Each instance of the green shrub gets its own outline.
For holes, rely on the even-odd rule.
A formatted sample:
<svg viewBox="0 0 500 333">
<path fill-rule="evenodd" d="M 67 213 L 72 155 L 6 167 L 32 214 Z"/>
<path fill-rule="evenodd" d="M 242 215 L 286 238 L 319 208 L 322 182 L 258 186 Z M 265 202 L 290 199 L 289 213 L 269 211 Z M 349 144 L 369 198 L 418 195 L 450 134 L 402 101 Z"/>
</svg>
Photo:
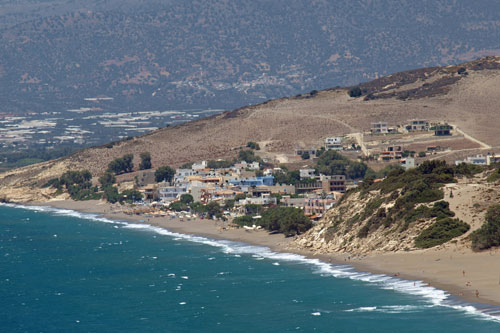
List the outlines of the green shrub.
<svg viewBox="0 0 500 333">
<path fill-rule="evenodd" d="M 360 87 L 354 87 L 350 89 L 349 88 L 348 94 L 349 96 L 354 98 L 359 97 L 362 95 L 362 89 L 361 91 Z"/>
<path fill-rule="evenodd" d="M 113 186 L 109 185 L 108 185 L 102 190 L 104 191 L 103 196 L 104 199 L 111 203 L 115 203 L 119 201 L 120 199 L 121 198 L 117 188 Z"/>
<path fill-rule="evenodd" d="M 99 177 L 99 181 L 101 184 L 101 185 L 103 188 L 109 185 L 113 185 L 116 181 L 116 179 L 115 175 L 109 172 L 106 172 L 103 176 Z"/>
<path fill-rule="evenodd" d="M 285 234 L 285 236 L 292 236 L 303 233 L 312 227 L 312 223 L 308 217 L 306 217 L 301 209 L 293 207 L 273 207 L 275 208 L 270 208 L 262 214 L 262 218 L 257 222 L 264 228 L 272 232 L 279 232 Z"/>
<path fill-rule="evenodd" d="M 155 171 L 155 178 L 156 182 L 161 182 L 163 181 L 170 182 L 173 178 L 175 174 L 175 170 L 169 166 L 162 166 Z"/>
<path fill-rule="evenodd" d="M 500 204 L 496 204 L 489 207 L 486 214 L 485 221 L 481 228 L 475 231 L 471 234 L 472 248 L 474 251 L 478 251 L 490 248 L 496 246 L 500 246 Z"/>
<path fill-rule="evenodd" d="M 487 177 L 487 182 L 495 182 L 499 180 L 500 180 L 500 168 L 497 168 L 492 174 Z"/>
<path fill-rule="evenodd" d="M 141 161 L 139 167 L 140 170 L 144 170 L 151 169 L 152 165 L 151 160 L 151 156 L 149 152 L 144 152 L 140 154 Z"/>
<path fill-rule="evenodd" d="M 176 201 L 169 204 L 168 208 L 174 211 L 180 212 L 181 211 L 186 211 L 190 208 L 189 207 L 187 204 L 180 201 Z"/>
<path fill-rule="evenodd" d="M 120 192 L 120 197 L 119 199 L 120 203 L 125 203 L 123 202 L 129 203 L 133 203 L 133 202 L 142 200 L 143 196 L 144 195 L 140 192 L 134 189 L 130 189 L 128 190 L 124 190 L 121 194 Z"/>
<path fill-rule="evenodd" d="M 317 173 L 321 173 L 327 175 L 344 175 L 352 179 L 359 179 L 364 178 L 368 170 L 368 166 L 362 162 L 358 162 L 352 161 L 337 152 L 332 150 L 328 150 L 321 154 L 317 162 L 316 169 Z"/>
<path fill-rule="evenodd" d="M 415 240 L 415 246 L 421 248 L 428 248 L 443 244 L 444 243 L 467 232 L 471 228 L 468 224 L 463 222 L 458 219 L 454 219 L 447 217 L 437 221 L 432 225 L 421 232 L 421 233 Z"/>
<path fill-rule="evenodd" d="M 233 222 L 234 223 L 240 226 L 253 226 L 251 225 L 255 224 L 255 220 L 254 220 L 252 215 L 243 215 L 245 216 L 241 216 L 234 219 Z"/>
<path fill-rule="evenodd" d="M 247 147 L 251 149 L 258 150 L 260 150 L 260 145 L 259 147 L 258 143 L 251 141 L 247 143 Z"/>
<path fill-rule="evenodd" d="M 223 160 L 209 160 L 207 163 L 207 168 L 214 169 L 223 169 L 230 168 L 234 163 L 233 161 Z"/>
<path fill-rule="evenodd" d="M 455 166 L 455 174 L 469 177 L 481 172 L 485 169 L 484 168 L 478 165 L 471 164 L 467 163 L 460 163 L 459 165 Z"/>
<path fill-rule="evenodd" d="M 101 197 L 97 192 L 97 187 L 92 187 L 92 183 L 90 181 L 92 177 L 91 173 L 87 170 L 81 171 L 68 171 L 62 174 L 60 178 L 52 179 L 43 186 L 51 186 L 57 189 L 62 194 L 63 187 L 67 190 L 73 200 L 81 201 L 82 200 L 89 200 L 98 199 Z"/>
<path fill-rule="evenodd" d="M 122 157 L 114 160 L 109 163 L 107 171 L 113 173 L 117 175 L 125 173 L 132 172 L 133 170 L 133 154 L 127 154 Z"/>
<path fill-rule="evenodd" d="M 262 159 L 258 156 L 255 155 L 254 151 L 250 150 L 243 150 L 239 152 L 238 158 L 240 161 L 244 161 L 248 163 L 250 163 L 257 162 L 262 163 Z"/>
<path fill-rule="evenodd" d="M 194 199 L 192 195 L 190 194 L 182 194 L 180 198 L 180 202 L 184 203 L 184 204 L 188 205 L 194 201 Z"/>
</svg>

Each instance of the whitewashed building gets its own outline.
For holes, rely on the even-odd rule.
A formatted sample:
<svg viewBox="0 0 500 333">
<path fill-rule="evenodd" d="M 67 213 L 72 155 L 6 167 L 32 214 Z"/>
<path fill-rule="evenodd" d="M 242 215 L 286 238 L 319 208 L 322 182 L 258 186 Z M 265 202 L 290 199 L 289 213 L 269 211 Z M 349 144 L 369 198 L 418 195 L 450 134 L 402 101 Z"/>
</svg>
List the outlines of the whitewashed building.
<svg viewBox="0 0 500 333">
<path fill-rule="evenodd" d="M 329 137 L 325 139 L 325 149 L 328 150 L 343 150 L 342 142 L 342 138 L 340 137 Z"/>
</svg>

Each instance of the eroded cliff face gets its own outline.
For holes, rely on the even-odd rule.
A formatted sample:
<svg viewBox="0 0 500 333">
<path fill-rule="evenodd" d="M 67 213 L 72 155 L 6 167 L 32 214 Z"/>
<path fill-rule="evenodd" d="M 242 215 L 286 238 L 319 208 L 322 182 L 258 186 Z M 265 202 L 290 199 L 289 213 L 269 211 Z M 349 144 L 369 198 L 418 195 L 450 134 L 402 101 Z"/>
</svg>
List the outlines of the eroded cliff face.
<svg viewBox="0 0 500 333">
<path fill-rule="evenodd" d="M 368 193 L 357 192 L 349 194 L 337 205 L 328 211 L 322 219 L 310 230 L 297 238 L 294 243 L 297 247 L 314 251 L 318 253 L 341 253 L 360 254 L 377 252 L 406 251 L 416 249 L 414 242 L 415 238 L 425 229 L 434 223 L 435 218 L 421 219 L 408 224 L 403 220 L 397 220 L 387 224 L 387 212 L 394 204 L 399 195 L 398 191 L 382 196 L 379 191 L 372 191 Z"/>
<path fill-rule="evenodd" d="M 43 185 L 49 180 L 58 177 L 65 172 L 71 170 L 78 170 L 82 168 L 74 164 L 68 159 L 60 159 L 11 170 L 0 174 L 0 200 L 23 203 L 23 202 L 44 201 L 55 199 L 65 199 L 69 197 L 67 193 L 56 195 L 56 189 L 51 187 L 44 188 Z"/>
</svg>

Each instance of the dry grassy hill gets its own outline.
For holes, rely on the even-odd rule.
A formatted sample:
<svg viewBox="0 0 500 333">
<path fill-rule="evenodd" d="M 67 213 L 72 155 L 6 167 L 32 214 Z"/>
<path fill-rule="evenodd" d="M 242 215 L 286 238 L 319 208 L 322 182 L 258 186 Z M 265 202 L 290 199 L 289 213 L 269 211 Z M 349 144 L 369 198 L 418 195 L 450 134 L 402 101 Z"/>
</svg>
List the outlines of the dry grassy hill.
<svg viewBox="0 0 500 333">
<path fill-rule="evenodd" d="M 38 188 L 49 179 L 58 176 L 67 170 L 88 169 L 96 176 L 102 174 L 110 161 L 127 153 L 134 153 L 137 166 L 139 153 L 150 151 L 154 168 L 166 164 L 178 166 L 186 162 L 207 159 L 235 157 L 235 148 L 252 141 L 260 142 L 266 151 L 277 155 L 290 152 L 298 145 L 319 145 L 325 137 L 367 131 L 373 121 L 386 121 L 390 124 L 401 124 L 412 118 L 423 118 L 433 121 L 447 121 L 456 125 L 469 135 L 489 145 L 487 149 L 492 151 L 500 146 L 500 94 L 500 57 L 487 57 L 475 61 L 455 66 L 427 68 L 395 74 L 360 85 L 365 94 L 358 98 L 352 98 L 347 95 L 348 88 L 331 89 L 311 94 L 275 100 L 177 126 L 158 130 L 142 136 L 107 147 L 97 147 L 83 150 L 68 157 L 6 172 L 0 175 L 0 196 L 17 201 L 39 200 L 46 198 L 46 193 Z"/>
</svg>

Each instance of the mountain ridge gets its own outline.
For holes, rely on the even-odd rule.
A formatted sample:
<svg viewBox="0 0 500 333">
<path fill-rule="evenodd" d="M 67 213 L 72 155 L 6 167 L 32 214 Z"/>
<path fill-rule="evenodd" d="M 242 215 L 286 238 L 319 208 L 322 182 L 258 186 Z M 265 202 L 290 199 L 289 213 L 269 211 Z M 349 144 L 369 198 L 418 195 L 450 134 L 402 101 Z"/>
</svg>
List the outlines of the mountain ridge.
<svg viewBox="0 0 500 333">
<path fill-rule="evenodd" d="M 222 1 L 190 1 L 146 2 L 135 5 L 128 1 L 118 7 L 116 1 L 93 1 L 84 6 L 72 1 L 47 1 L 65 9 L 52 10 L 47 6 L 45 15 L 5 27 L 0 34 L 0 100 L 3 104 L 3 112 L 19 113 L 74 108 L 86 97 L 105 96 L 114 98 L 114 102 L 108 106 L 111 111 L 149 109 L 183 109 L 196 107 L 231 108 L 338 85 L 352 85 L 406 69 L 453 63 L 499 52 L 498 38 L 500 26 L 494 13 L 499 3 L 487 1 L 488 6 L 477 6 L 445 0 L 419 3 L 386 1 L 376 4 L 369 1 L 339 1 L 334 5 L 321 1 L 259 1 L 234 3 Z"/>
</svg>

